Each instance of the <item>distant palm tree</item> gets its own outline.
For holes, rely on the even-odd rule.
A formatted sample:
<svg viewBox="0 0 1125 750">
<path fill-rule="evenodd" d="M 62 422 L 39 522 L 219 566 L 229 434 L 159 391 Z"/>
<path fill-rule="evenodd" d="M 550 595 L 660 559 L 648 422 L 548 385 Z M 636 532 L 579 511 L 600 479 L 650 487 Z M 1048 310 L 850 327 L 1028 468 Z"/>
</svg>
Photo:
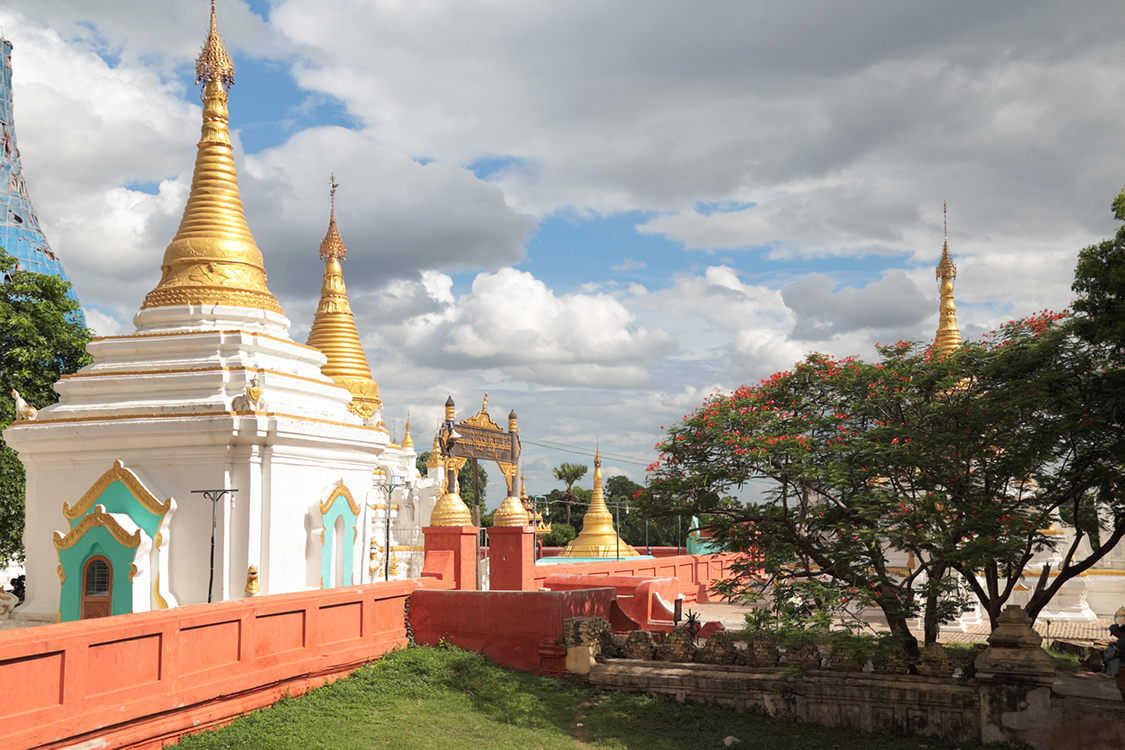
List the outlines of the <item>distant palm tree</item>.
<svg viewBox="0 0 1125 750">
<path fill-rule="evenodd" d="M 587 473 L 588 469 L 586 465 L 567 463 L 563 463 L 553 469 L 553 474 L 556 479 L 566 484 L 566 489 L 563 493 L 562 500 L 566 507 L 566 524 L 571 526 L 571 506 L 577 498 L 573 492 L 573 485 Z"/>
</svg>

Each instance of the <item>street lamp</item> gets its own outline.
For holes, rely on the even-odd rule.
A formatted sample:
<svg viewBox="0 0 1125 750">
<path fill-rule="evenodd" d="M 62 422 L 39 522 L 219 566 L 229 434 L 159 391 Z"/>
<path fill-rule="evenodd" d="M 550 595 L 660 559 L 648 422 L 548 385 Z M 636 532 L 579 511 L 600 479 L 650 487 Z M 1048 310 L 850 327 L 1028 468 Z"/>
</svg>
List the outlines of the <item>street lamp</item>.
<svg viewBox="0 0 1125 750">
<path fill-rule="evenodd" d="M 620 521 L 620 511 L 624 504 L 618 503 L 618 504 L 611 506 L 616 511 L 616 556 L 619 561 L 620 559 L 620 549 L 622 529 Z M 625 503 L 626 514 L 629 514 L 629 506 Z"/>
<path fill-rule="evenodd" d="M 208 597 L 208 603 L 212 603 L 213 597 L 214 569 L 215 565 L 215 539 L 217 523 L 217 502 L 226 495 L 236 493 L 238 489 L 213 489 L 211 490 L 194 490 L 190 492 L 193 494 L 203 494 L 205 499 L 210 500 L 213 506 L 211 535 L 210 544 L 210 567 Z"/>
<path fill-rule="evenodd" d="M 389 572 L 391 555 L 390 540 L 391 510 L 393 493 L 396 488 L 403 485 L 399 480 L 399 475 L 391 473 L 387 482 L 386 481 L 383 486 L 386 492 L 385 519 L 385 543 L 384 547 L 385 555 L 384 567 L 385 571 L 385 581 L 389 581 Z"/>
<path fill-rule="evenodd" d="M 540 554 L 542 542 L 539 537 L 536 521 L 538 517 L 538 504 L 541 499 L 543 502 L 545 516 L 548 510 L 547 500 L 545 495 L 536 495 L 532 497 L 533 501 L 533 508 L 531 520 L 532 527 L 533 525 L 535 542 L 534 547 L 534 560 L 540 559 Z"/>
</svg>

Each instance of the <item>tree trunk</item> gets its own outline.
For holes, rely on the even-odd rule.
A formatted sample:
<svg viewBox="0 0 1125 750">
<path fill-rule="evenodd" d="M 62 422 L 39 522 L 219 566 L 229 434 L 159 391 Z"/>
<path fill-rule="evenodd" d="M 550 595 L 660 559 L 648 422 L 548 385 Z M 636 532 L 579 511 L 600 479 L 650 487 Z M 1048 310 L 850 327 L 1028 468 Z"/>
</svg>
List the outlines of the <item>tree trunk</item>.
<svg viewBox="0 0 1125 750">
<path fill-rule="evenodd" d="M 918 657 L 920 653 L 917 640 L 911 632 L 908 623 L 906 619 L 896 615 L 892 615 L 886 608 L 881 605 L 891 633 L 896 633 L 901 635 L 903 640 L 903 649 L 910 658 L 914 659 Z"/>
<path fill-rule="evenodd" d="M 937 586 L 930 585 L 925 600 L 923 614 L 924 645 L 936 643 L 940 628 L 937 616 L 937 609 L 939 602 L 939 591 Z M 945 577 L 948 567 L 944 564 L 935 564 L 929 573 L 931 581 L 939 582 Z"/>
</svg>

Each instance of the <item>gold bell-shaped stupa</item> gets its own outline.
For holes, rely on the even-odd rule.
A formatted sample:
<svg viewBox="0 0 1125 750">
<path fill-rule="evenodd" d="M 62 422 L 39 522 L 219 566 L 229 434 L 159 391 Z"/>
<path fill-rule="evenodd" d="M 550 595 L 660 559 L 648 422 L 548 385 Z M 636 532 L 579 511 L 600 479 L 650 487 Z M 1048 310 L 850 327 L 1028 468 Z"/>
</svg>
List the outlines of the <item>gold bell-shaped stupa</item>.
<svg viewBox="0 0 1125 750">
<path fill-rule="evenodd" d="M 936 277 L 940 284 L 939 289 L 940 295 L 939 324 L 933 345 L 934 355 L 938 360 L 943 359 L 960 346 L 962 341 L 957 323 L 953 292 L 957 271 L 950 254 L 948 246 L 947 219 L 945 225 L 945 235 L 941 257 L 936 268 Z M 943 214 L 947 215 L 947 204 L 943 204 Z"/>
<path fill-rule="evenodd" d="M 282 309 L 268 288 L 262 255 L 245 220 L 229 133 L 228 90 L 234 82 L 234 67 L 224 47 L 217 27 L 214 5 L 212 0 L 210 32 L 196 64 L 196 84 L 202 84 L 203 122 L 190 193 L 177 234 L 165 251 L 160 282 L 145 298 L 141 309 L 186 305 L 224 305 L 261 309 L 280 314 Z"/>
<path fill-rule="evenodd" d="M 330 182 L 331 208 L 329 226 L 320 246 L 320 258 L 326 262 L 320 300 L 306 344 L 323 352 L 329 360 L 320 370 L 338 385 L 347 389 L 353 395 L 348 409 L 365 420 L 381 407 L 378 385 L 372 378 L 370 368 L 359 337 L 347 295 L 341 263 L 346 257 L 346 248 L 338 231 L 334 209 L 335 192 L 338 186 L 334 179 Z"/>
<path fill-rule="evenodd" d="M 559 553 L 558 557 L 595 558 L 635 557 L 640 555 L 633 547 L 620 539 L 614 528 L 613 517 L 605 503 L 602 479 L 600 449 L 596 452 L 595 461 L 593 496 L 588 510 L 583 518 L 582 532 Z"/>
</svg>

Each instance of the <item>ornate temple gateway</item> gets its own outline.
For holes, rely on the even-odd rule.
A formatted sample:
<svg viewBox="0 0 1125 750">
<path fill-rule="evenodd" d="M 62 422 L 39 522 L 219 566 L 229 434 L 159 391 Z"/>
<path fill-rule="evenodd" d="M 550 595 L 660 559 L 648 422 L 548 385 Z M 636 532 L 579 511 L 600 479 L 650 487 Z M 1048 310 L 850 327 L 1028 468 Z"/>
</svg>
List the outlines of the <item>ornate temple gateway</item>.
<svg viewBox="0 0 1125 750">
<path fill-rule="evenodd" d="M 187 604 L 371 581 L 367 533 L 376 467 L 390 440 L 379 416 L 377 390 L 352 389 L 327 367 L 330 357 L 289 337 L 289 322 L 267 285 L 264 259 L 244 218 L 229 134 L 227 102 L 235 71 L 220 39 L 212 7 L 210 34 L 195 67 L 203 98 L 203 124 L 190 194 L 178 232 L 164 253 L 161 278 L 134 318 L 134 334 L 97 338 L 88 346 L 95 362 L 57 384 L 60 402 L 5 430 L 4 440 L 18 452 L 27 470 L 27 600 L 16 617 L 54 621 L 149 610 Z M 399 461 L 414 460 L 399 447 Z"/>
</svg>

